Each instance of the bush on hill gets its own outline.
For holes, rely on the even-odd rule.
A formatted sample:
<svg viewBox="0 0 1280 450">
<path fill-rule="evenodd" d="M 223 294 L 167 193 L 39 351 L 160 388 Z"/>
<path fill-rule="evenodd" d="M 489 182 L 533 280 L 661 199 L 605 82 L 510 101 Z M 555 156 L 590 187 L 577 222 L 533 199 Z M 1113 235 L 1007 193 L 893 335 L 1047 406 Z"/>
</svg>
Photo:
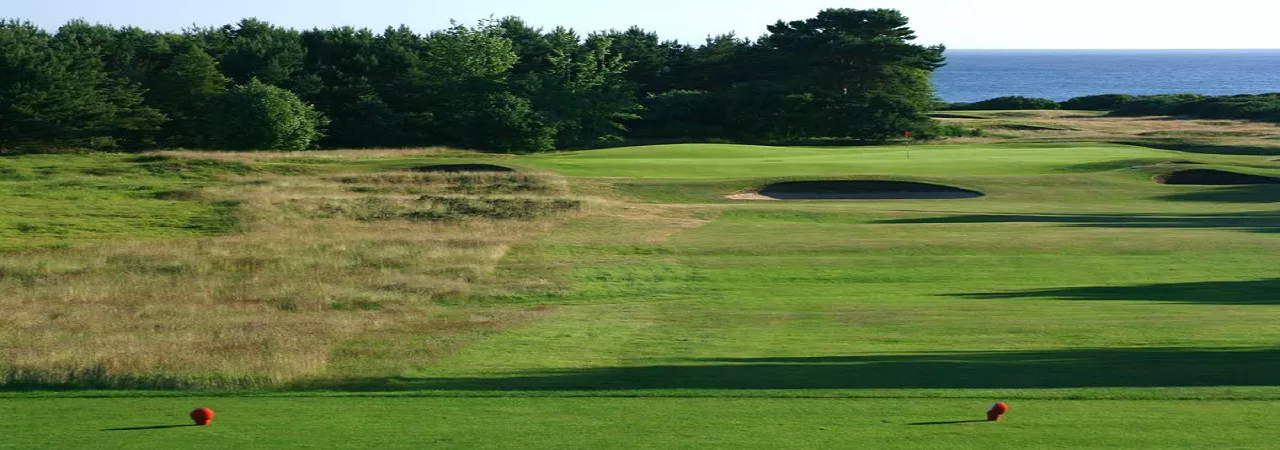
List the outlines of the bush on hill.
<svg viewBox="0 0 1280 450">
<path fill-rule="evenodd" d="M 1167 94 L 1163 95 L 1142 96 L 1138 97 L 1112 110 L 1112 115 L 1125 116 L 1184 115 L 1191 111 L 1190 106 L 1207 98 L 1201 95 L 1193 94 Z"/>
<path fill-rule="evenodd" d="M 1019 96 L 1009 96 L 990 99 L 972 103 L 954 103 L 947 106 L 944 110 L 962 111 L 989 110 L 1054 110 L 1059 109 L 1059 104 L 1052 100 L 1040 98 L 1031 98 Z"/>
<path fill-rule="evenodd" d="M 210 133 L 215 147 L 234 150 L 305 150 L 313 147 L 323 135 L 322 130 L 327 121 L 315 108 L 299 99 L 297 95 L 287 90 L 263 83 L 255 78 L 245 85 L 237 86 L 216 98 Z"/>
<path fill-rule="evenodd" d="M 1280 122 L 1280 93 L 1210 97 L 1193 94 L 1158 95 L 1139 97 L 1112 110 L 1111 114 L 1117 116 L 1152 116 L 1156 115 L 1181 116 L 1203 119 L 1226 119 Z"/>
<path fill-rule="evenodd" d="M 1108 94 L 1077 97 L 1057 104 L 1050 100 L 1024 97 L 1000 97 L 973 103 L 944 104 L 939 110 L 947 111 L 1061 109 L 1069 110 L 1108 111 L 1114 116 L 1136 117 L 1141 116 L 1178 116 L 1201 119 L 1224 119 L 1280 122 L 1280 93 L 1251 95 L 1209 96 L 1194 94 L 1168 94 L 1141 96 L 1122 94 Z"/>
<path fill-rule="evenodd" d="M 1105 94 L 1101 95 L 1096 95 L 1076 97 L 1060 103 L 1060 108 L 1066 110 L 1097 111 L 1109 111 L 1117 109 L 1130 102 L 1134 101 L 1137 97 L 1131 95 L 1121 94 Z"/>
</svg>

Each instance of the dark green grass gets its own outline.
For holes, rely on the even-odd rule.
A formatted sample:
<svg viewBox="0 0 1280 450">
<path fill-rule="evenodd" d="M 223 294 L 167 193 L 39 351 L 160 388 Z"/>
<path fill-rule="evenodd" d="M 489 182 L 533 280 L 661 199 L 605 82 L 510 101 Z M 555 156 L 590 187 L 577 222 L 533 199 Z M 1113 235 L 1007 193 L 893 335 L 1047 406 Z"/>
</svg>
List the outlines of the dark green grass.
<svg viewBox="0 0 1280 450">
<path fill-rule="evenodd" d="M 412 448 L 829 448 L 841 447 L 986 448 L 1178 447 L 1183 448 L 1263 448 L 1280 437 L 1271 419 L 1280 412 L 1275 403 L 1239 401 L 1014 401 L 1005 422 L 982 422 L 988 402 L 977 400 L 908 401 L 888 399 L 837 400 L 705 399 L 473 399 L 300 398 L 294 399 L 229 398 L 185 398 L 181 399 L 60 399 L 0 402 L 2 446 L 13 448 L 83 447 L 104 448 L 251 448 L 346 447 Z M 211 427 L 190 427 L 185 412 L 204 405 L 218 412 Z"/>
</svg>

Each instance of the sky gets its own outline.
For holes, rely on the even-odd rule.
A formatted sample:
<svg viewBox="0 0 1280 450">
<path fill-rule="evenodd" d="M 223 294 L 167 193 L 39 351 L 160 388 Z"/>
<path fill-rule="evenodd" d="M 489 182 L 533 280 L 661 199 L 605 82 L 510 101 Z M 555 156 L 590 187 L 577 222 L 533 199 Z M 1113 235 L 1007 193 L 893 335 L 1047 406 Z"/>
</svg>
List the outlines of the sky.
<svg viewBox="0 0 1280 450">
<path fill-rule="evenodd" d="M 732 32 L 744 37 L 758 37 L 766 32 L 765 27 L 779 20 L 799 20 L 811 17 L 824 8 L 897 8 L 909 16 L 922 44 L 944 44 L 953 49 L 1280 49 L 1280 32 L 1273 31 L 1280 13 L 1280 0 L 747 0 L 333 0 L 0 0 L 0 17 L 26 19 L 51 31 L 72 18 L 115 25 L 132 25 L 151 30 L 176 31 L 192 25 L 223 25 L 250 16 L 288 27 L 303 29 L 347 25 L 381 30 L 390 25 L 406 24 L 420 33 L 447 27 L 452 19 L 469 25 L 488 17 L 519 16 L 534 25 L 548 28 L 561 25 L 585 32 L 636 25 L 686 43 L 701 43 L 710 35 Z"/>
</svg>

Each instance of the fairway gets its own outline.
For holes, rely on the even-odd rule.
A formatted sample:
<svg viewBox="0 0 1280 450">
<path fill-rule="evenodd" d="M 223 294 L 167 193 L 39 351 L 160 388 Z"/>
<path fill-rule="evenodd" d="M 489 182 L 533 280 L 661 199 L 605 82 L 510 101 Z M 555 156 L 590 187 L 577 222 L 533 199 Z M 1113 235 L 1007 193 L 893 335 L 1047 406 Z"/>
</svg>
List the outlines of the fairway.
<svg viewBox="0 0 1280 450">
<path fill-rule="evenodd" d="M 375 156 L 204 154 L 178 172 L 144 168 L 156 162 L 117 155 L 1 158 L 0 189 L 19 201 L 0 206 L 1 292 L 11 296 L 54 288 L 42 284 L 97 274 L 86 267 L 110 266 L 118 246 L 186 245 L 204 256 L 163 255 L 162 261 L 195 266 L 231 238 L 244 250 L 291 239 L 318 242 L 306 258 L 358 258 L 293 286 L 261 288 L 285 296 L 323 287 L 324 296 L 291 304 L 241 294 L 235 307 L 272 301 L 261 323 L 318 335 L 304 362 L 278 370 L 269 362 L 304 344 L 255 337 L 252 357 L 188 373 L 142 358 L 126 372 L 93 375 L 93 354 L 41 360 L 19 345 L 0 346 L 6 389 L 0 392 L 0 447 L 197 447 L 345 446 L 490 448 L 849 447 L 891 448 L 1270 447 L 1280 438 L 1280 238 L 1280 185 L 1160 185 L 1152 177 L 1188 167 L 1280 177 L 1276 156 L 1194 153 L 1103 143 L 1009 143 L 829 148 L 686 144 L 510 156 L 457 152 L 380 154 Z M 499 218 L 481 225 L 420 223 L 382 203 L 376 219 L 347 205 L 311 207 L 302 193 L 348 200 L 372 193 L 401 197 L 443 195 L 399 186 L 402 178 L 371 178 L 416 167 L 449 164 L 492 164 L 519 169 L 515 192 L 530 198 L 538 220 Z M 747 201 L 726 197 L 787 181 L 877 180 L 935 184 L 983 194 L 975 198 Z M 316 223 L 266 241 L 218 220 L 230 209 L 258 214 L 272 204 Z M 178 287 L 192 271 L 133 262 L 102 284 L 123 293 L 149 292 L 133 285 Z M 59 333 L 49 310 L 0 319 L 0 338 L 46 346 L 39 333 Z M 369 239 L 397 238 L 394 256 L 381 246 L 355 256 L 319 229 L 348 221 Z M 142 301 L 92 300 L 105 313 L 152 320 Z M 183 428 L 186 412 L 203 405 L 219 412 L 211 428 Z M 1007 401 L 1013 410 L 1002 423 L 976 422 L 992 402 Z M 235 267 L 227 285 L 265 283 L 265 274 Z M 457 285 L 445 293 L 406 288 L 445 281 Z M 394 314 L 422 315 L 422 324 L 389 325 Z M 123 201 L 81 210 L 78 203 L 118 195 Z M 208 194 L 174 199 L 155 194 L 182 188 Z M 121 355 L 178 348 L 138 343 Z M 85 263 L 48 268 L 62 251 Z M 371 279 L 332 281 L 341 268 Z M 106 176 L 83 172 L 86 164 L 116 168 Z M 51 292 L 34 300 L 90 301 Z M 421 183 L 475 181 L 435 174 Z M 62 334 L 92 347 L 87 331 Z M 56 188 L 97 186 L 74 196 Z M 284 192 L 293 200 L 254 202 Z M 73 224 L 69 232 L 49 232 L 58 223 Z M 39 210 L 42 194 L 58 205 Z"/>
</svg>

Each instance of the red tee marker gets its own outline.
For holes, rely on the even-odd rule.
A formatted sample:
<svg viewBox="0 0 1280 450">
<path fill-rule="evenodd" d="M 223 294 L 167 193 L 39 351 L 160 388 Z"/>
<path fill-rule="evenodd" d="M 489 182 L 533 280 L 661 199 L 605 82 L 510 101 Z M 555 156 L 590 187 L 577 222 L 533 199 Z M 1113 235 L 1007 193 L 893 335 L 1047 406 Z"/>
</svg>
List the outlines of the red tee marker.
<svg viewBox="0 0 1280 450">
<path fill-rule="evenodd" d="M 197 425 L 204 426 L 209 426 L 215 414 L 213 410 L 209 408 L 198 408 L 190 412 L 190 416 Z"/>
<path fill-rule="evenodd" d="M 987 413 L 987 421 L 1000 421 L 1003 415 L 1007 413 L 1009 409 L 1008 405 L 1002 402 L 998 402 L 991 406 Z"/>
</svg>

